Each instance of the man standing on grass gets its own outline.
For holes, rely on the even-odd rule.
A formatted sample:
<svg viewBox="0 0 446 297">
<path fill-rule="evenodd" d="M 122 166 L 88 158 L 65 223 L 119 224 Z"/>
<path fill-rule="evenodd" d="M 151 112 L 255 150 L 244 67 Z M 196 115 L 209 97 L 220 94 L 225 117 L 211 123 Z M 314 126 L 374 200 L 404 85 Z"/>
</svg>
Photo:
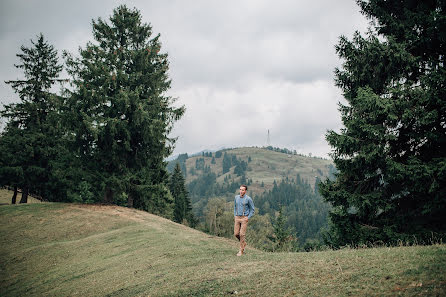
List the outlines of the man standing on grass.
<svg viewBox="0 0 446 297">
<path fill-rule="evenodd" d="M 235 196 L 234 207 L 234 222 L 235 220 L 234 229 L 234 234 L 240 242 L 240 249 L 236 256 L 242 256 L 246 246 L 246 242 L 245 238 L 248 221 L 254 214 L 254 205 L 252 199 L 246 193 L 249 188 L 245 185 L 240 185 L 240 195 Z"/>
</svg>

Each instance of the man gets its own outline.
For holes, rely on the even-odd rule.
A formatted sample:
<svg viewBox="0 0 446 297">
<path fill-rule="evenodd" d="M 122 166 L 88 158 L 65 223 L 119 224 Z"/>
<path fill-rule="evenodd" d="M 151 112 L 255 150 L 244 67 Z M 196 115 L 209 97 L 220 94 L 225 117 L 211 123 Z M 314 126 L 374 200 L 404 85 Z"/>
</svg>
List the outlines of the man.
<svg viewBox="0 0 446 297">
<path fill-rule="evenodd" d="M 248 221 L 254 214 L 254 205 L 252 199 L 246 193 L 249 188 L 245 185 L 240 185 L 240 195 L 235 196 L 234 207 L 234 222 L 235 220 L 234 229 L 234 234 L 240 242 L 240 249 L 236 256 L 242 256 L 246 246 L 246 242 L 245 238 Z"/>
</svg>

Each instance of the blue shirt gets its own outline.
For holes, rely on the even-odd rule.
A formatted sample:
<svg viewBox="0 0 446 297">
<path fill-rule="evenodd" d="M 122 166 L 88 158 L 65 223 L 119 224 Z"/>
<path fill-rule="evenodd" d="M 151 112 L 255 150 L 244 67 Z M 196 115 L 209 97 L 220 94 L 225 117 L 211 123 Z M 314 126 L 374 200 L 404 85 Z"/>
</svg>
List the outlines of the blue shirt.
<svg viewBox="0 0 446 297">
<path fill-rule="evenodd" d="M 249 196 L 245 194 L 242 198 L 240 195 L 235 196 L 234 205 L 234 216 L 248 216 L 248 220 L 249 219 L 254 215 L 254 210 L 255 210 L 253 201 L 252 200 Z"/>
</svg>

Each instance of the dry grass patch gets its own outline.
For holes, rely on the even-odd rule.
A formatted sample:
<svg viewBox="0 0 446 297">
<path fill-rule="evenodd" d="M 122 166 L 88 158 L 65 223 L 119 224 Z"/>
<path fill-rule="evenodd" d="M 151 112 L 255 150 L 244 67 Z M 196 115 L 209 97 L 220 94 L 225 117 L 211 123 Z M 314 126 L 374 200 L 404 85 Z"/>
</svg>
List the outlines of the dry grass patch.
<svg viewBox="0 0 446 297">
<path fill-rule="evenodd" d="M 11 204 L 12 201 L 13 191 L 12 191 L 5 189 L 0 189 L 0 205 L 7 205 Z M 28 196 L 28 202 L 26 203 L 42 203 L 41 201 L 31 196 Z M 18 204 L 20 201 L 21 197 L 21 193 L 18 193 L 16 203 Z"/>
</svg>

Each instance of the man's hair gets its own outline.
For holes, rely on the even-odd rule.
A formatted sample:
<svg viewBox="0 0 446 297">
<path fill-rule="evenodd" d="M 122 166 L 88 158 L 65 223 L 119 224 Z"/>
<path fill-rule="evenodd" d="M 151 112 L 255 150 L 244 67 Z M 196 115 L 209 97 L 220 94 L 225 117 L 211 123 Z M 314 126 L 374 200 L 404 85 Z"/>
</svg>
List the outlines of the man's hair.
<svg viewBox="0 0 446 297">
<path fill-rule="evenodd" d="M 244 187 L 246 191 L 248 190 L 248 186 L 246 185 L 242 185 L 239 187 Z"/>
</svg>

